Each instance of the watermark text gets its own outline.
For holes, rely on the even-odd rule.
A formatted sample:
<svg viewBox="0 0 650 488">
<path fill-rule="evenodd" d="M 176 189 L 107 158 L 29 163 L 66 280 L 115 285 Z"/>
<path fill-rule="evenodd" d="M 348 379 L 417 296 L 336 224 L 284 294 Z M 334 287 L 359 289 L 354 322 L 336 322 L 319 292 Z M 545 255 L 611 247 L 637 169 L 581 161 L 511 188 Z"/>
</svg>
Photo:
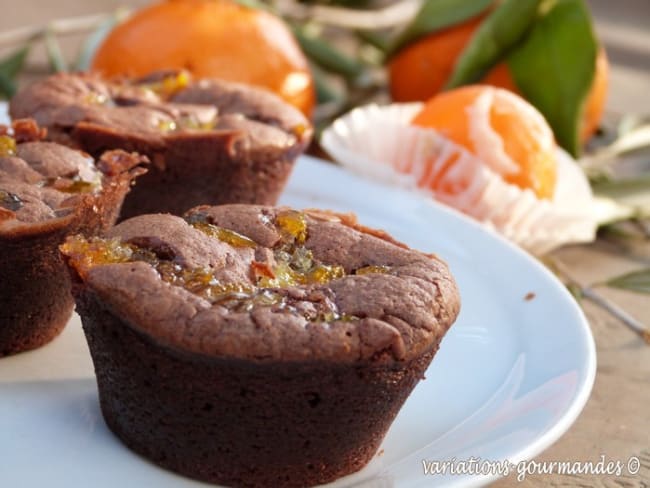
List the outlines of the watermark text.
<svg viewBox="0 0 650 488">
<path fill-rule="evenodd" d="M 605 455 L 601 455 L 598 460 L 582 461 L 546 461 L 524 460 L 514 463 L 508 460 L 497 461 L 483 459 L 479 457 L 471 457 L 467 459 L 452 458 L 447 460 L 422 460 L 423 473 L 428 476 L 444 475 L 459 476 L 492 476 L 505 477 L 515 472 L 517 481 L 522 482 L 529 476 L 540 475 L 583 475 L 610 476 L 635 475 L 639 472 L 641 465 L 639 458 L 634 456 L 624 460 L 608 459 Z"/>
</svg>

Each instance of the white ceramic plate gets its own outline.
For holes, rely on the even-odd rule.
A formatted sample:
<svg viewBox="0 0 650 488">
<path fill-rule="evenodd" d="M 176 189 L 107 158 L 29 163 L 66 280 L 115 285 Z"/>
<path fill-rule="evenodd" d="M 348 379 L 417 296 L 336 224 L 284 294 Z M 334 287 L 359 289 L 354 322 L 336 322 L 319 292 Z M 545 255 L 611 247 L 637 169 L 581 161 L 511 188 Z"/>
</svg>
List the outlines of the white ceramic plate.
<svg viewBox="0 0 650 488">
<path fill-rule="evenodd" d="M 527 254 L 459 214 L 420 197 L 367 181 L 314 158 L 302 157 L 281 202 L 299 207 L 316 207 L 355 212 L 362 223 L 387 230 L 397 238 L 418 249 L 436 253 L 447 260 L 459 284 L 463 302 L 461 315 L 443 342 L 424 380 L 419 384 L 396 419 L 374 461 L 361 472 L 332 484 L 337 487 L 372 487 L 467 486 L 487 483 L 493 476 L 424 476 L 422 461 L 469 460 L 472 456 L 483 460 L 516 462 L 533 457 L 560 437 L 575 420 L 588 398 L 595 375 L 595 349 L 589 326 L 575 302 L 555 278 Z M 99 411 L 92 366 L 79 321 L 75 316 L 58 340 L 39 350 L 0 360 L 0 474 L 3 486 L 22 487 L 103 488 L 152 486 L 158 488 L 206 486 L 159 469 L 126 449 L 105 427 Z M 524 299 L 531 292 L 535 298 Z"/>
</svg>

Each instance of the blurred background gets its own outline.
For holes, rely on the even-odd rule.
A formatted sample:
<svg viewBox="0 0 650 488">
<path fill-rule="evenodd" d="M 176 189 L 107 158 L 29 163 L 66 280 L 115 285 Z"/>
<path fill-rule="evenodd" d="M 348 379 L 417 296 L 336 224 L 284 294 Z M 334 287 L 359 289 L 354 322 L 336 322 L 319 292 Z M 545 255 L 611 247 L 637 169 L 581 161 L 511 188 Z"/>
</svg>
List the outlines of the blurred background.
<svg viewBox="0 0 650 488">
<path fill-rule="evenodd" d="M 607 105 L 608 114 L 633 113 L 650 113 L 650 97 L 647 90 L 650 84 L 650 0 L 587 0 L 594 16 L 599 37 L 605 46 L 612 66 L 610 77 L 610 86 L 615 86 L 617 90 L 610 90 Z M 120 7 L 136 8 L 151 3 L 147 0 L 59 0 L 45 2 L 41 0 L 22 0 L 11 5 L 10 11 L 0 17 L 0 31 L 6 31 L 25 26 L 44 24 L 53 19 L 68 18 L 114 11 Z M 44 71 L 48 65 L 44 47 L 40 44 L 30 55 L 28 64 L 31 71 Z M 84 35 L 72 35 L 60 38 L 62 49 L 65 55 L 74 56 Z M 0 56 L 12 49 L 0 46 Z"/>
</svg>

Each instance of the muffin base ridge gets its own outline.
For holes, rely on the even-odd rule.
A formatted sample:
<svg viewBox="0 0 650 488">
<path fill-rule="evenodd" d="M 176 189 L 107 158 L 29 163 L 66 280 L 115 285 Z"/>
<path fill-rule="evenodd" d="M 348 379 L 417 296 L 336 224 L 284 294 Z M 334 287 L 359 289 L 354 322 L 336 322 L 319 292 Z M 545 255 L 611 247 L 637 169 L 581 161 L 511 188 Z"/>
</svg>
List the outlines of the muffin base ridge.
<svg viewBox="0 0 650 488">
<path fill-rule="evenodd" d="M 77 303 L 96 371 L 102 412 L 107 425 L 130 449 L 165 468 L 193 478 L 234 487 L 303 487 L 326 483 L 359 470 L 371 460 L 402 405 L 424 373 L 438 348 L 439 341 L 428 351 L 412 360 L 398 363 L 377 361 L 352 366 L 321 361 L 305 362 L 254 361 L 231 358 L 200 356 L 162 346 L 115 315 L 94 292 L 79 288 L 77 292 Z"/>
<path fill-rule="evenodd" d="M 0 268 L 3 274 L 0 280 L 0 357 L 34 349 L 49 342 L 61 332 L 70 318 L 74 305 L 69 271 L 59 252 L 58 246 L 64 242 L 66 236 L 84 233 L 92 235 L 101 234 L 114 224 L 124 197 L 134 179 L 145 171 L 141 166 L 147 160 L 137 155 L 116 151 L 104 154 L 94 162 L 86 154 L 49 142 L 41 141 L 46 134 L 32 119 L 14 120 L 12 127 L 0 125 L 3 143 L 9 148 L 0 153 Z"/>
<path fill-rule="evenodd" d="M 43 250 L 33 254 L 30 252 L 35 246 L 22 242 L 20 247 L 9 250 L 13 246 L 1 245 L 4 257 L 0 258 L 0 269 L 19 271 L 22 275 L 0 280 L 0 310 L 0 357 L 7 356 L 21 352 L 35 349 L 48 343 L 60 334 L 72 315 L 74 304 L 70 289 L 70 281 L 66 278 L 68 271 L 58 255 L 57 243 L 64 238 L 60 233 L 44 238 L 45 242 L 40 243 L 44 249 L 50 248 L 48 254 Z M 38 297 L 34 297 L 34 287 L 38 286 Z"/>
</svg>

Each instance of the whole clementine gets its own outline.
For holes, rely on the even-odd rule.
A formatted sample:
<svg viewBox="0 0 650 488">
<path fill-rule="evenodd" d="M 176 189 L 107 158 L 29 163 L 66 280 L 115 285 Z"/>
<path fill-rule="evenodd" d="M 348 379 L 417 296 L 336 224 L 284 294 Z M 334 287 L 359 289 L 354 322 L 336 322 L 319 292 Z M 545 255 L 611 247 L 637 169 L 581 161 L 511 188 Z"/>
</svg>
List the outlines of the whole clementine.
<svg viewBox="0 0 650 488">
<path fill-rule="evenodd" d="M 248 83 L 269 89 L 310 116 L 315 102 L 314 84 L 307 61 L 290 31 L 282 20 L 267 12 L 242 6 L 231 0 L 164 0 L 138 11 L 125 22 L 117 26 L 102 43 L 94 57 L 91 68 L 108 76 L 142 76 L 156 70 L 173 69 L 185 69 L 198 77 L 214 77 Z"/>
<path fill-rule="evenodd" d="M 427 100 L 442 90 L 454 68 L 457 59 L 474 32 L 483 19 L 479 17 L 425 36 L 413 42 L 402 49 L 391 59 L 388 66 L 391 96 L 393 100 L 398 102 L 421 101 Z"/>
<path fill-rule="evenodd" d="M 460 24 L 435 32 L 415 41 L 398 52 L 390 61 L 388 66 L 391 97 L 396 102 L 424 101 L 442 91 L 453 70 L 457 59 L 484 17 L 477 17 Z M 608 84 L 609 64 L 604 50 L 602 47 L 597 55 L 595 76 L 585 104 L 581 126 L 581 139 L 584 143 L 597 130 L 603 115 Z M 511 75 L 506 63 L 502 62 L 493 67 L 480 82 L 509 90 L 521 95 Z"/>
</svg>

